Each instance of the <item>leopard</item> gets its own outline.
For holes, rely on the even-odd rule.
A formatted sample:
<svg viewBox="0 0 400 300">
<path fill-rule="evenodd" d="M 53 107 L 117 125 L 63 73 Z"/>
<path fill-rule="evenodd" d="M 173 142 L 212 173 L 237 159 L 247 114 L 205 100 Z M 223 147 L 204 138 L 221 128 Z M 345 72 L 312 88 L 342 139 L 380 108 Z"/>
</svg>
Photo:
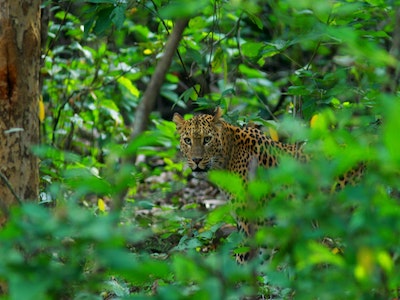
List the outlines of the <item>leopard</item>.
<svg viewBox="0 0 400 300">
<path fill-rule="evenodd" d="M 238 174 L 245 180 L 247 180 L 250 165 L 254 159 L 258 165 L 266 167 L 272 167 L 278 165 L 279 156 L 284 153 L 297 158 L 305 157 L 299 144 L 286 144 L 278 142 L 267 136 L 260 130 L 254 127 L 246 127 L 242 128 L 229 124 L 221 118 L 222 114 L 222 110 L 218 107 L 214 115 L 204 114 L 199 114 L 186 121 L 178 112 L 174 114 L 173 119 L 180 137 L 180 149 L 187 161 L 190 168 L 195 172 L 206 172 L 213 169 L 224 169 Z"/>
<path fill-rule="evenodd" d="M 206 172 L 210 170 L 225 170 L 237 174 L 246 183 L 252 170 L 256 166 L 267 168 L 272 168 L 278 166 L 280 160 L 283 155 L 289 156 L 306 163 L 310 158 L 303 149 L 304 143 L 284 143 L 273 139 L 265 134 L 260 129 L 253 127 L 239 127 L 226 122 L 222 117 L 222 109 L 218 106 L 213 114 L 198 114 L 189 119 L 185 120 L 179 113 L 175 113 L 173 118 L 180 140 L 180 149 L 188 164 L 193 172 Z M 258 220 L 255 225 L 246 218 L 238 217 L 238 212 L 232 212 L 235 216 L 238 230 L 246 236 L 252 236 L 260 225 Z M 348 182 L 350 177 L 358 177 L 359 171 L 350 170 L 349 175 L 345 174 L 338 179 L 337 184 L 338 188 L 345 186 Z M 237 263 L 243 263 L 254 256 L 254 252 L 251 251 L 236 255 Z M 237 210 L 243 209 L 241 205 L 234 205 Z M 234 201 L 233 195 L 228 195 L 229 200 Z"/>
</svg>

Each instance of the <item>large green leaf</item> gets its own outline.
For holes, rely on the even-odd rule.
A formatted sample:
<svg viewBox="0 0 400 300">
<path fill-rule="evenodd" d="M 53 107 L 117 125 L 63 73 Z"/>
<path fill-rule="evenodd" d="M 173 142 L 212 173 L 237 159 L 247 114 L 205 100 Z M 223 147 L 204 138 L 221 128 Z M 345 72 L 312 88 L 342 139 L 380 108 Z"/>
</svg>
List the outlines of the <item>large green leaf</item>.
<svg viewBox="0 0 400 300">
<path fill-rule="evenodd" d="M 231 195 L 231 197 L 235 198 L 239 200 L 244 200 L 246 192 L 245 191 L 245 187 L 242 179 L 239 175 L 226 171 L 218 170 L 214 170 L 209 173 L 209 180 Z"/>
<path fill-rule="evenodd" d="M 192 17 L 198 15 L 208 4 L 209 6 L 209 1 L 203 0 L 194 1 L 188 0 L 176 0 L 171 2 L 160 10 L 160 15 L 164 18 L 168 18 L 170 19 L 175 18 L 179 18 Z"/>
</svg>

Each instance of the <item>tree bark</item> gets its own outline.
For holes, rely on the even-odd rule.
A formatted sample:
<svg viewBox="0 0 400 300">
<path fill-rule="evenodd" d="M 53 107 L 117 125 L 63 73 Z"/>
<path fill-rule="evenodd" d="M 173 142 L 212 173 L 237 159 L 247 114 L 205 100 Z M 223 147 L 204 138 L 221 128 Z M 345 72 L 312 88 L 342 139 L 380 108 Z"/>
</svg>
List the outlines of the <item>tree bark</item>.
<svg viewBox="0 0 400 300">
<path fill-rule="evenodd" d="M 33 155 L 30 149 L 32 145 L 38 144 L 39 139 L 38 101 L 40 96 L 39 87 L 40 55 L 40 0 L 1 0 L 0 5 L 0 205 L 0 224 L 4 224 L 10 207 L 23 200 L 38 199 L 39 174 L 37 158 Z"/>
</svg>

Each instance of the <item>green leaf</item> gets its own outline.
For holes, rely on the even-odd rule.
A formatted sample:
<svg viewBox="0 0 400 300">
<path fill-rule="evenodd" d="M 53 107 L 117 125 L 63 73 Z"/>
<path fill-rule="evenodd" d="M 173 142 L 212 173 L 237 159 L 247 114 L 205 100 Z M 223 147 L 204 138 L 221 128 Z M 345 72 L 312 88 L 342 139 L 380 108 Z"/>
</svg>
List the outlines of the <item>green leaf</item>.
<svg viewBox="0 0 400 300">
<path fill-rule="evenodd" d="M 184 282 L 190 281 L 195 282 L 202 282 L 208 275 L 201 269 L 199 267 L 193 259 L 194 258 L 184 256 L 179 254 L 173 256 L 173 267 L 175 276 L 177 280 Z"/>
<path fill-rule="evenodd" d="M 133 96 L 137 98 L 140 96 L 140 92 L 137 88 L 132 82 L 132 81 L 125 77 L 126 76 L 122 76 L 117 79 L 118 83 L 129 91 Z"/>
<path fill-rule="evenodd" d="M 220 72 L 225 69 L 226 64 L 226 60 L 227 58 L 225 53 L 221 48 L 217 48 L 217 49 L 212 60 L 211 65 L 213 72 L 217 73 Z"/>
<path fill-rule="evenodd" d="M 189 0 L 176 0 L 171 2 L 166 6 L 162 7 L 160 10 L 160 17 L 168 19 L 180 18 L 191 17 L 197 15 L 210 3 L 205 0 L 199 0 L 195 1 Z"/>
<path fill-rule="evenodd" d="M 184 92 L 182 94 L 179 98 L 180 99 L 184 98 L 183 99 L 185 103 L 186 101 L 186 103 L 190 100 L 197 100 L 198 96 L 198 94 L 197 94 L 200 90 L 200 86 L 201 85 L 197 84 L 192 87 L 191 87 Z"/>
<path fill-rule="evenodd" d="M 141 208 L 150 210 L 151 209 L 155 207 L 155 204 L 154 203 L 150 201 L 142 200 L 137 202 L 137 206 Z"/>
<path fill-rule="evenodd" d="M 221 170 L 214 170 L 209 172 L 209 180 L 227 192 L 240 201 L 244 199 L 245 195 L 245 187 L 242 179 L 239 175 L 229 172 Z"/>
<path fill-rule="evenodd" d="M 107 281 L 106 284 L 108 286 L 107 290 L 114 294 L 118 297 L 125 297 L 129 296 L 129 287 L 126 283 L 121 280 L 118 280 L 115 278 L 112 279 Z"/>
<path fill-rule="evenodd" d="M 46 294 L 47 289 L 51 286 L 51 282 L 50 277 L 44 277 L 39 280 L 39 277 L 28 278 L 24 278 L 22 273 L 19 277 L 15 271 L 14 273 L 10 274 L 9 279 L 9 299 L 13 300 L 24 299 L 28 300 L 43 299 L 47 299 Z"/>
<path fill-rule="evenodd" d="M 300 270 L 305 268 L 312 267 L 316 265 L 324 264 L 328 264 L 338 266 L 344 266 L 344 261 L 343 257 L 330 251 L 328 247 L 320 243 L 312 241 L 307 244 L 307 247 L 303 248 L 297 253 L 298 259 L 298 267 Z"/>
<path fill-rule="evenodd" d="M 123 155 L 130 155 L 137 152 L 140 148 L 151 146 L 160 145 L 160 135 L 156 133 L 148 132 L 144 132 L 144 133 L 140 135 L 130 142 L 124 151 Z"/>
<path fill-rule="evenodd" d="M 302 96 L 311 94 L 310 93 L 306 86 L 290 86 L 288 89 L 288 94 L 293 95 Z"/>
<path fill-rule="evenodd" d="M 187 53 L 186 55 L 193 61 L 199 64 L 200 66 L 203 63 L 204 59 L 204 58 L 200 51 L 196 49 L 189 48 L 188 50 L 187 48 Z"/>
<path fill-rule="evenodd" d="M 400 166 L 400 141 L 399 137 L 400 123 L 400 103 L 397 98 L 387 98 L 389 99 L 384 99 L 385 115 L 384 129 L 383 138 L 387 153 L 391 159 L 393 163 L 391 163 L 392 167 Z"/>
<path fill-rule="evenodd" d="M 171 275 L 171 271 L 169 266 L 166 262 L 144 257 L 143 259 L 139 260 L 139 263 L 136 268 L 130 270 L 129 276 L 133 278 L 139 282 L 147 282 L 155 280 L 153 279 L 158 279 L 169 278 Z"/>
<path fill-rule="evenodd" d="M 110 184 L 103 179 L 95 175 L 87 169 L 83 168 L 74 168 L 69 170 L 65 171 L 65 176 L 67 184 L 76 191 L 83 194 L 94 193 L 99 195 L 110 194 L 112 190 Z"/>
<path fill-rule="evenodd" d="M 76 163 L 80 162 L 82 158 L 78 155 L 77 154 L 66 151 L 60 150 L 48 145 L 40 144 L 42 145 L 37 145 L 32 147 L 32 149 L 33 153 L 42 159 L 50 159 L 54 161 L 60 161 L 72 164 L 72 163 Z"/>
<path fill-rule="evenodd" d="M 244 55 L 250 57 L 255 57 L 259 56 L 260 52 L 260 51 L 264 46 L 265 45 L 261 42 L 247 42 L 242 45 L 241 48 Z"/>
<path fill-rule="evenodd" d="M 110 17 L 112 21 L 116 27 L 118 29 L 122 28 L 125 18 L 126 4 L 123 4 L 119 3 L 112 12 Z"/>
<path fill-rule="evenodd" d="M 93 31 L 98 35 L 99 35 L 103 34 L 106 30 L 110 28 L 112 23 L 111 16 L 112 13 L 114 9 L 113 7 L 105 7 L 98 12 L 96 21 Z"/>
<path fill-rule="evenodd" d="M 247 16 L 248 15 L 250 19 L 259 29 L 263 29 L 263 24 L 260 18 L 254 14 L 249 12 L 250 11 L 246 11 Z"/>
<path fill-rule="evenodd" d="M 97 248 L 95 253 L 101 261 L 102 264 L 115 271 L 132 271 L 138 267 L 136 259 L 134 254 L 130 253 L 126 250 L 121 247 L 121 248 L 110 245 L 103 246 L 103 244 Z M 108 231 L 107 234 L 112 234 L 112 232 Z M 107 241 L 106 235 L 104 241 Z M 108 227 L 110 230 L 111 228 L 109 225 Z"/>
<path fill-rule="evenodd" d="M 261 199 L 267 195 L 271 190 L 271 188 L 267 182 L 256 180 L 258 181 L 253 181 L 249 182 L 248 187 L 248 191 L 251 196 L 255 198 L 256 201 L 261 201 Z"/>
<path fill-rule="evenodd" d="M 396 59 L 385 50 L 381 48 L 378 44 L 371 41 L 360 36 L 359 33 L 352 28 L 348 27 L 340 28 L 336 28 L 328 27 L 327 32 L 331 38 L 342 43 L 343 45 L 350 54 L 353 55 L 359 59 L 364 61 L 366 60 L 370 62 L 379 66 L 385 65 L 394 66 L 396 65 Z"/>
<path fill-rule="evenodd" d="M 265 76 L 265 74 L 257 69 L 251 68 L 243 64 L 240 64 L 239 66 L 239 70 L 242 74 L 248 78 L 264 78 Z"/>
<path fill-rule="evenodd" d="M 91 3 L 95 3 L 99 4 L 103 3 L 108 4 L 115 4 L 119 1 L 117 0 L 86 0 L 86 2 Z"/>
</svg>

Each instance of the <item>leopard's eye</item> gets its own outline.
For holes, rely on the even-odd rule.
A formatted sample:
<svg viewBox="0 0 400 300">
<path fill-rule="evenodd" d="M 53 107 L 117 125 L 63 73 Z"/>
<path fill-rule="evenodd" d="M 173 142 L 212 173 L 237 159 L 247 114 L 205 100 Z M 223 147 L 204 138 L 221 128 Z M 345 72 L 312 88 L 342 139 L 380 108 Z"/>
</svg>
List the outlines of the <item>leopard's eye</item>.
<svg viewBox="0 0 400 300">
<path fill-rule="evenodd" d="M 211 136 L 207 136 L 205 137 L 204 138 L 204 144 L 206 144 L 210 142 L 212 138 Z"/>
<path fill-rule="evenodd" d="M 184 142 L 188 145 L 191 145 L 191 139 L 189 138 L 184 138 Z"/>
</svg>

